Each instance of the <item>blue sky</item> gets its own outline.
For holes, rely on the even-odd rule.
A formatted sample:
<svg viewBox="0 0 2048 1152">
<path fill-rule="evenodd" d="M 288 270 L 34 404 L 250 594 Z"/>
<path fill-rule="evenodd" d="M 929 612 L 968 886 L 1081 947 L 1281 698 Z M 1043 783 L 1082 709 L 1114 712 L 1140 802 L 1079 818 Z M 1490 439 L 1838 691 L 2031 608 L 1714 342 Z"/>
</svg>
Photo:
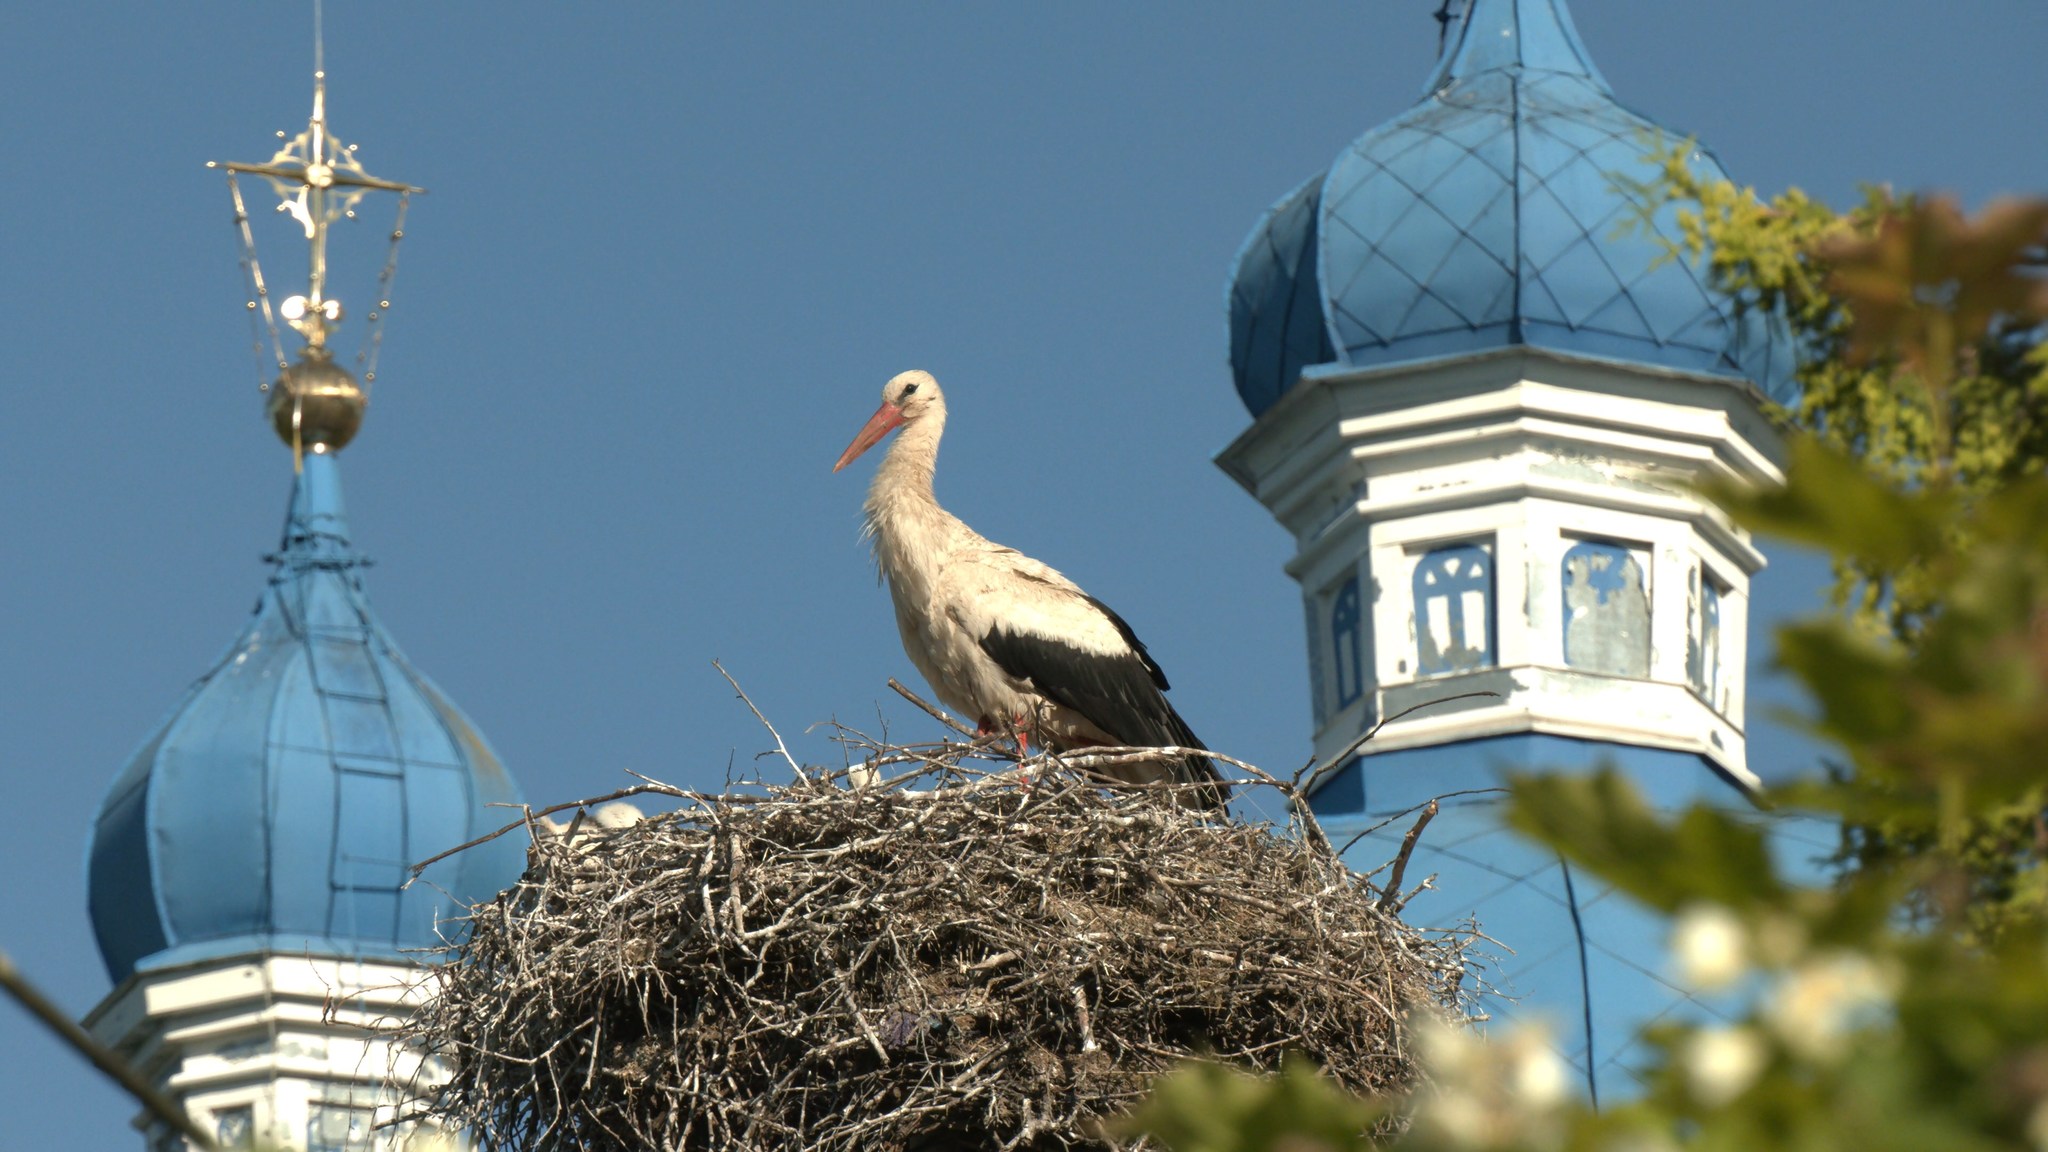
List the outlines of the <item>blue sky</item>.
<svg viewBox="0 0 2048 1152">
<path fill-rule="evenodd" d="M 1280 768 L 1300 763 L 1309 737 L 1299 610 L 1284 533 L 1208 460 L 1249 422 L 1228 384 L 1222 286 L 1237 245 L 1267 205 L 1416 95 L 1435 51 L 1434 1 L 959 5 L 412 4 L 335 0 L 327 14 L 332 124 L 377 173 L 431 187 L 414 206 L 373 408 L 343 467 L 374 600 L 399 642 L 478 722 L 536 801 L 608 791 L 628 768 L 685 784 L 713 784 L 767 743 L 709 664 L 719 657 L 804 755 L 831 757 L 817 721 L 926 728 L 883 684 L 910 671 L 856 530 L 865 467 L 828 471 L 894 371 L 924 366 L 945 381 L 952 413 L 940 497 L 985 534 L 1054 563 L 1128 617 L 1175 680 L 1175 703 L 1213 747 Z M 223 185 L 203 160 L 265 158 L 276 129 L 302 126 L 309 96 L 309 12 L 300 4 L 82 2 L 17 7 L 0 48 L 1 343 L 9 388 L 0 434 L 0 783 L 13 827 L 0 845 L 0 945 L 75 1013 L 107 991 L 84 915 L 82 845 L 99 795 L 138 741 L 238 630 L 263 580 L 289 488 L 290 456 L 263 428 Z M 2048 9 L 2032 0 L 1656 3 L 1578 0 L 1578 29 L 1625 103 L 1712 146 L 1737 178 L 1769 191 L 1794 182 L 1840 204 L 1865 179 L 1985 196 L 2047 187 L 2048 102 L 2037 79 Z M 134 1149 L 127 1103 L 9 1007 L 0 1007 L 0 1149 Z M 342 298 L 364 300 L 375 251 L 340 257 Z M 260 243 L 284 268 L 293 233 L 259 213 Z"/>
</svg>

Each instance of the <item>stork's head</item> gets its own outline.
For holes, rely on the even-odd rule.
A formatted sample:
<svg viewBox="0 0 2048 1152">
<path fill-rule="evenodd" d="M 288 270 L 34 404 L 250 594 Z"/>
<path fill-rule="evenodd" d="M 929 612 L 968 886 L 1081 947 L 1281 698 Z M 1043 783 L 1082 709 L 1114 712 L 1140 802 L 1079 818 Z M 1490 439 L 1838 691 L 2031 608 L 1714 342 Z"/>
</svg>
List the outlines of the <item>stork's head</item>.
<svg viewBox="0 0 2048 1152">
<path fill-rule="evenodd" d="M 943 397 L 938 383 L 930 373 L 922 370 L 911 370 L 896 375 L 884 386 L 881 404 L 835 464 L 833 471 L 837 472 L 900 426 L 914 422 L 933 410 L 943 411 Z"/>
</svg>

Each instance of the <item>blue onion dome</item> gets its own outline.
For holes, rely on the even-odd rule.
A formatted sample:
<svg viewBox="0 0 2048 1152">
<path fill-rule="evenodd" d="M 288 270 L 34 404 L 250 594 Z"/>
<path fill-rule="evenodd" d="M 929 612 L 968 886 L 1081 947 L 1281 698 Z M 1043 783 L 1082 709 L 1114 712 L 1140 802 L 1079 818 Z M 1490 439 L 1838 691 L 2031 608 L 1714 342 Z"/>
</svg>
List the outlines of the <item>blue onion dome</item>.
<svg viewBox="0 0 2048 1152">
<path fill-rule="evenodd" d="M 1323 173 L 1289 194 L 1257 224 L 1238 257 L 1229 295 L 1232 364 L 1238 392 L 1253 416 L 1265 412 L 1313 366 L 1363 367 L 1463 355 L 1516 344 L 1750 380 L 1780 404 L 1796 402 L 1793 340 L 1781 314 L 1747 310 L 1710 286 L 1704 263 L 1671 256 L 1678 208 L 1664 204 L 1649 222 L 1654 235 L 1628 226 L 1642 211 L 1632 184 L 1655 183 L 1661 172 L 1646 154 L 1678 137 L 1617 103 L 1575 32 L 1563 0 L 1474 0 L 1446 36 L 1443 52 L 1419 104 L 1359 138 Z M 1706 179 L 1727 179 L 1717 160 L 1702 148 L 1689 156 L 1695 172 Z"/>
<path fill-rule="evenodd" d="M 196 682 L 119 775 L 98 812 L 89 854 L 89 911 L 105 965 L 117 983 L 135 970 L 242 952 L 266 951 L 393 959 L 440 944 L 447 920 L 514 882 L 525 864 L 521 840 L 505 836 L 438 862 L 408 886 L 410 866 L 509 822 L 515 814 L 487 805 L 519 802 L 519 790 L 470 720 L 403 656 L 372 612 L 361 580 L 365 561 L 351 544 L 335 455 L 322 445 L 306 455 L 292 495 L 283 544 L 252 620 L 215 667 Z"/>
</svg>

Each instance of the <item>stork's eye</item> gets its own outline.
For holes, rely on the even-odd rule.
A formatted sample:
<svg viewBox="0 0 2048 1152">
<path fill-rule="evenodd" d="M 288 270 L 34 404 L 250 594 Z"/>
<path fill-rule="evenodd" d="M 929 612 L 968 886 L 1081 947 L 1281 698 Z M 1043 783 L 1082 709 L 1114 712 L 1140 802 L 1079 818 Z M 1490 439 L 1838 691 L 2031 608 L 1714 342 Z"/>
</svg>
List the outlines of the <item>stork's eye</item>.
<svg viewBox="0 0 2048 1152">
<path fill-rule="evenodd" d="M 901 398 L 907 398 L 914 394 L 918 389 L 920 385 L 916 382 L 905 385 L 900 395 Z"/>
</svg>

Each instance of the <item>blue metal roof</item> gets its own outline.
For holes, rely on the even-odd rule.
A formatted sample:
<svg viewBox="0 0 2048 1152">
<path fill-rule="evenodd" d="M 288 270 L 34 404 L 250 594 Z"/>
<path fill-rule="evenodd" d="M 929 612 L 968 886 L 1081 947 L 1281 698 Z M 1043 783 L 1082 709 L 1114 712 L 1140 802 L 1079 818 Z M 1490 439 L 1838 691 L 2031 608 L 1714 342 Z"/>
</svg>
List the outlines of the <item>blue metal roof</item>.
<svg viewBox="0 0 2048 1152">
<path fill-rule="evenodd" d="M 369 607 L 361 577 L 365 559 L 351 545 L 335 456 L 310 454 L 295 485 L 282 547 L 252 620 L 217 665 L 193 686 L 117 778 L 99 812 L 89 853 L 89 910 L 103 958 L 116 983 L 135 970 L 226 952 L 263 949 L 383 958 L 440 943 L 437 923 L 512 883 L 524 866 L 523 843 L 508 836 L 437 863 L 407 889 L 408 866 L 509 821 L 509 813 L 485 805 L 519 801 L 518 789 L 469 719 L 402 656 Z"/>
<path fill-rule="evenodd" d="M 1704 267 L 1668 256 L 1664 241 L 1677 239 L 1676 209 L 1665 205 L 1653 222 L 1658 238 L 1617 231 L 1636 214 L 1636 204 L 1616 180 L 1651 181 L 1659 174 L 1644 154 L 1671 133 L 1618 104 L 1576 35 L 1563 0 L 1473 0 L 1463 22 L 1453 30 L 1419 104 L 1356 140 L 1324 173 L 1288 195 L 1260 222 L 1240 252 L 1230 291 L 1233 370 L 1241 397 L 1254 416 L 1268 409 L 1315 364 L 1365 366 L 1465 354 L 1517 344 L 1749 379 L 1781 403 L 1795 400 L 1792 341 L 1782 317 L 1756 312 L 1737 318 L 1732 300 L 1709 287 Z M 1702 149 L 1691 160 L 1703 177 L 1726 179 L 1716 159 Z"/>
<path fill-rule="evenodd" d="M 1669 973 L 1666 919 L 1508 827 L 1498 789 L 1505 772 L 1584 775 L 1606 766 L 1622 771 L 1647 802 L 1666 816 L 1691 803 L 1712 803 L 1762 829 L 1785 874 L 1824 884 L 1819 868 L 1840 834 L 1820 820 L 1756 811 L 1712 764 L 1690 753 L 1527 733 L 1363 756 L 1325 782 L 1310 803 L 1323 828 L 1340 843 L 1359 837 L 1350 858 L 1363 869 L 1392 858 L 1422 805 L 1440 798 L 1440 811 L 1414 846 L 1410 874 L 1436 877 L 1406 910 L 1415 923 L 1452 924 L 1474 917 L 1497 947 L 1481 957 L 1483 983 L 1500 993 L 1485 1000 L 1495 1027 L 1520 1021 L 1543 1025 L 1587 1092 L 1609 1102 L 1640 1093 L 1634 1072 L 1646 1053 L 1642 1029 L 1648 1022 L 1698 1022 L 1725 1015 L 1727 1004 L 1688 987 Z"/>
</svg>

